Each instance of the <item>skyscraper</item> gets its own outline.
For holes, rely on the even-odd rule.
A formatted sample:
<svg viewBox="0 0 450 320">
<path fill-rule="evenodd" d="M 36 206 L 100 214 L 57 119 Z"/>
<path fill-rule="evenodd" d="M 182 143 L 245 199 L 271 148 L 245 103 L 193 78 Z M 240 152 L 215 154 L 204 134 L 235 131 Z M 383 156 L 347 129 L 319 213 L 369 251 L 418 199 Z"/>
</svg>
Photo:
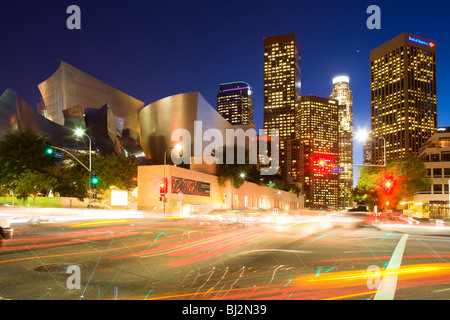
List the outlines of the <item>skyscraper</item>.
<svg viewBox="0 0 450 320">
<path fill-rule="evenodd" d="M 217 96 L 217 112 L 230 123 L 234 125 L 244 125 L 253 124 L 253 91 L 249 84 L 245 82 L 233 82 L 220 85 L 220 90 Z"/>
<path fill-rule="evenodd" d="M 333 78 L 333 89 L 330 95 L 330 99 L 334 99 L 338 101 L 339 129 L 339 166 L 345 170 L 339 174 L 339 208 L 348 208 L 352 207 L 351 195 L 353 188 L 353 94 L 349 86 L 349 78 L 345 76 L 341 76 Z"/>
<path fill-rule="evenodd" d="M 386 143 L 386 159 L 402 158 L 409 153 L 417 153 L 422 146 L 437 130 L 436 50 L 436 42 L 407 33 L 403 33 L 375 49 L 371 53 L 371 127 L 373 139 L 372 152 L 372 161 L 376 164 L 384 164 L 384 136 Z"/>
<path fill-rule="evenodd" d="M 279 130 L 280 140 L 280 159 L 281 175 L 287 180 L 293 180 L 287 167 L 288 157 L 291 153 L 286 150 L 288 144 L 286 139 L 293 139 L 298 138 L 298 104 L 301 98 L 301 92 L 300 47 L 295 35 L 294 33 L 264 38 L 264 127 L 268 134 L 274 129 Z"/>
<path fill-rule="evenodd" d="M 286 35 L 264 38 L 264 129 L 279 129 L 281 138 L 295 138 L 295 118 L 299 100 L 301 96 L 300 48 L 297 40 L 295 34 L 286 34 Z"/>
<path fill-rule="evenodd" d="M 339 123 L 338 110 L 339 102 L 336 100 L 313 96 L 302 96 L 299 110 L 300 122 L 300 162 L 299 167 L 300 181 L 303 185 L 305 196 L 305 206 L 309 208 L 316 208 L 319 206 L 324 206 L 337 209 L 339 206 L 339 175 L 331 170 L 338 163 L 339 153 Z"/>
</svg>

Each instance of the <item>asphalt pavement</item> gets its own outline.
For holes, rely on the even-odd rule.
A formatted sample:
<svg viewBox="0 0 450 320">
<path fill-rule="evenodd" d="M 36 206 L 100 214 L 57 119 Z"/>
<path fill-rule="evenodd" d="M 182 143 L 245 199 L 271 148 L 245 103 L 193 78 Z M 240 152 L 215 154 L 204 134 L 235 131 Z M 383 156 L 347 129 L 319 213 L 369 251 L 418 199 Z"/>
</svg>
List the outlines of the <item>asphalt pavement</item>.
<svg viewBox="0 0 450 320">
<path fill-rule="evenodd" d="M 5 242 L 0 251 L 0 263 L 1 275 L 0 298 L 18 300 L 258 300 L 442 300 L 450 298 L 450 237 L 437 227 L 423 231 L 406 226 L 394 226 L 361 227 L 354 221 L 338 216 L 315 215 L 307 216 L 273 216 L 269 215 L 225 216 L 174 216 L 137 211 L 77 210 L 18 208 L 1 209 L 0 216 L 8 217 L 15 230 L 13 238 Z"/>
</svg>

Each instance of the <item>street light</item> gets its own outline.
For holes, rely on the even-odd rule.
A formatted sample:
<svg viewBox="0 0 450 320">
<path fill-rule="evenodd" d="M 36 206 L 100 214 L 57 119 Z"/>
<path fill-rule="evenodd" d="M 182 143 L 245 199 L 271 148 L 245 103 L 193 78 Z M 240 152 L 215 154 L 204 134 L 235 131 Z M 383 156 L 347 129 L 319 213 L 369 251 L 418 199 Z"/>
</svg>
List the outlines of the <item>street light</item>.
<svg viewBox="0 0 450 320">
<path fill-rule="evenodd" d="M 372 133 L 364 129 L 360 129 L 356 136 L 356 139 L 361 142 L 364 142 L 368 140 L 369 139 L 369 135 L 372 135 L 372 141 L 374 137 Z M 384 165 L 385 169 L 387 167 L 386 152 L 386 140 L 384 136 L 381 136 L 382 140 L 383 138 L 384 146 Z"/>
<path fill-rule="evenodd" d="M 371 165 L 367 165 L 365 166 L 380 167 L 384 167 L 385 175 L 385 180 L 386 182 L 385 187 L 389 190 L 390 190 L 392 186 L 392 182 L 387 181 L 387 168 L 386 147 L 386 140 L 384 136 L 380 136 L 383 140 L 384 144 L 384 164 L 383 166 Z M 374 137 L 372 133 L 364 129 L 360 129 L 358 133 L 357 134 L 357 139 L 361 142 L 363 142 L 369 139 L 369 135 L 372 135 L 372 141 Z M 389 205 L 389 202 L 387 200 L 386 205 L 386 211 Z"/>
<path fill-rule="evenodd" d="M 164 154 L 164 183 L 168 183 L 166 181 L 166 163 L 167 151 L 172 150 L 170 149 L 175 149 L 176 151 L 181 152 L 182 150 L 182 145 L 180 144 L 178 144 L 174 147 L 167 148 Z M 166 210 L 165 206 L 166 200 L 166 193 L 164 193 L 163 202 L 164 211 L 163 211 L 165 214 Z M 167 189 L 168 187 L 166 184 L 165 188 Z"/>
<path fill-rule="evenodd" d="M 83 129 L 79 128 L 78 127 L 75 131 L 75 135 L 78 137 L 86 136 L 89 140 L 89 208 L 91 208 L 91 204 L 92 192 L 91 187 L 92 181 L 92 176 L 91 157 L 92 151 L 91 147 L 92 143 L 91 138 L 85 133 Z"/>
<path fill-rule="evenodd" d="M 233 187 L 234 178 L 237 177 L 244 179 L 246 176 L 247 175 L 243 172 L 236 176 L 233 176 L 231 179 L 231 209 L 234 209 L 234 185 Z"/>
</svg>

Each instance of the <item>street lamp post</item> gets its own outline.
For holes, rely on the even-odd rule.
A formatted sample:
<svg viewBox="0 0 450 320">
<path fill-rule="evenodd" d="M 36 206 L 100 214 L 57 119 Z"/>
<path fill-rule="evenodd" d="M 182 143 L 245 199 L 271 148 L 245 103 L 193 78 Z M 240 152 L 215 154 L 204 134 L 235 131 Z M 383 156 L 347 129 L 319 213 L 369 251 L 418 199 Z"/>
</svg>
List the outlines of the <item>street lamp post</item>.
<svg viewBox="0 0 450 320">
<path fill-rule="evenodd" d="M 167 155 L 167 151 L 174 149 L 180 152 L 182 150 L 182 146 L 179 144 L 174 147 L 167 148 L 164 154 L 164 184 L 166 184 L 166 163 L 167 165 L 166 159 Z M 166 210 L 166 193 L 164 193 L 163 202 L 163 211 L 165 214 Z M 165 186 L 167 189 L 168 191 L 168 186 Z"/>
<path fill-rule="evenodd" d="M 364 130 L 360 130 L 360 131 L 357 135 L 357 139 L 362 142 L 366 141 L 369 137 L 367 136 L 372 135 L 372 141 L 373 139 L 373 134 Z M 382 140 L 383 138 L 384 146 L 384 164 L 383 166 L 375 165 L 368 165 L 366 166 L 378 167 L 382 167 L 387 168 L 386 148 L 386 140 L 384 136 L 381 136 Z"/>
<path fill-rule="evenodd" d="M 231 209 L 234 209 L 234 188 L 233 184 L 234 180 L 235 177 L 239 177 L 243 179 L 245 178 L 245 173 L 241 173 L 237 176 L 233 176 L 231 179 Z"/>
<path fill-rule="evenodd" d="M 89 208 L 91 208 L 92 189 L 91 187 L 92 171 L 91 163 L 92 147 L 92 142 L 90 136 L 85 133 L 84 130 L 80 129 L 76 129 L 75 131 L 75 135 L 78 137 L 86 136 L 89 140 Z"/>
<path fill-rule="evenodd" d="M 385 181 L 387 178 L 387 166 L 386 147 L 386 140 L 384 136 L 381 136 L 382 140 L 383 138 L 384 146 L 384 164 L 383 166 L 377 165 L 366 165 L 364 166 L 377 167 L 384 167 L 385 177 Z M 372 141 L 374 137 L 372 133 L 364 130 L 360 130 L 360 131 L 358 134 L 358 140 L 363 141 L 367 140 L 369 135 L 372 135 Z M 385 205 L 385 210 L 387 211 L 388 202 L 386 200 Z"/>
</svg>

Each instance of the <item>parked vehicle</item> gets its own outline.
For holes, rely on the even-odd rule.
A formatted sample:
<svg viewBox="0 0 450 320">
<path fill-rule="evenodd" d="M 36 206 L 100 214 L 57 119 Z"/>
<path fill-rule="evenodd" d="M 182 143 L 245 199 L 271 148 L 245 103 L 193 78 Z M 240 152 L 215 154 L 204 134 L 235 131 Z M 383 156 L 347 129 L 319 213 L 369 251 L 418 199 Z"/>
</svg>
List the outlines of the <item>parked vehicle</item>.
<svg viewBox="0 0 450 320">
<path fill-rule="evenodd" d="M 0 246 L 2 246 L 3 242 L 3 240 L 11 239 L 14 231 L 12 227 L 11 229 L 9 222 L 6 219 L 0 218 Z"/>
</svg>

